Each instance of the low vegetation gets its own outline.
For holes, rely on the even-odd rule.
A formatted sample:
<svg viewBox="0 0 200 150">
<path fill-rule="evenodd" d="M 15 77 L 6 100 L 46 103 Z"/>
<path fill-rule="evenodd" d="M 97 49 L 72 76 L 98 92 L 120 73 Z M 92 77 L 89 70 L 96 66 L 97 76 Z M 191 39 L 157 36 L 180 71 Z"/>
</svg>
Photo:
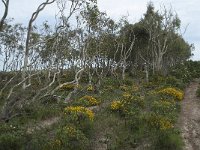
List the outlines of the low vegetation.
<svg viewBox="0 0 200 150">
<path fill-rule="evenodd" d="M 182 89 L 196 76 L 192 71 L 189 79 L 180 79 L 176 76 L 172 75 L 166 77 L 161 75 L 151 76 L 149 82 L 143 81 L 140 83 L 131 76 L 127 75 L 125 80 L 122 82 L 115 80 L 115 77 L 106 77 L 97 94 L 94 90 L 88 90 L 88 86 L 84 87 L 85 83 L 83 80 L 78 87 L 77 92 L 68 103 L 64 103 L 64 97 L 76 87 L 74 86 L 62 86 L 55 94 L 62 94 L 62 97 L 51 96 L 45 97 L 36 102 L 23 106 L 20 110 L 17 106 L 13 112 L 20 113 L 2 124 L 1 125 L 0 145 L 2 150 L 25 149 L 48 149 L 56 150 L 67 149 L 71 150 L 78 149 L 86 150 L 101 147 L 107 147 L 107 149 L 130 149 L 134 148 L 149 149 L 174 149 L 181 150 L 183 145 L 179 130 L 176 125 L 180 110 L 180 103 L 183 99 L 184 94 Z M 37 127 L 38 123 L 58 116 L 60 117 L 58 121 L 46 127 Z M 18 95 L 18 99 L 29 95 Z M 89 86 L 89 89 L 94 89 Z"/>
<path fill-rule="evenodd" d="M 155 10 L 153 3 L 149 3 L 143 17 L 137 23 L 131 24 L 126 17 L 122 17 L 119 21 L 115 21 L 99 10 L 96 0 L 47 0 L 39 6 L 30 19 L 28 28 L 5 19 L 8 11 L 9 0 L 3 0 L 6 9 L 4 17 L 0 23 L 0 53 L 3 65 L 0 74 L 0 150 L 91 150 L 98 149 L 121 150 L 137 149 L 168 150 L 181 150 L 183 146 L 183 141 L 180 135 L 180 129 L 176 126 L 180 111 L 180 104 L 184 97 L 184 88 L 194 79 L 200 77 L 200 62 L 188 60 L 192 54 L 193 46 L 184 40 L 179 30 L 181 26 L 181 21 L 173 11 L 164 7 L 160 10 Z M 41 11 L 56 1 L 58 11 L 56 17 L 55 28 L 46 21 L 41 26 L 33 25 Z M 200 96 L 199 88 L 196 96 Z"/>
</svg>

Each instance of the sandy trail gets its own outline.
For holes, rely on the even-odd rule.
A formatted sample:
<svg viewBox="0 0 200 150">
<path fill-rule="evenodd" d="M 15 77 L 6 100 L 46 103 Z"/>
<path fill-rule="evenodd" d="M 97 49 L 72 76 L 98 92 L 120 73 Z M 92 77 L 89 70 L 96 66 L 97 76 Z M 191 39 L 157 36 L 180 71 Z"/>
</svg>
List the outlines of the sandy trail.
<svg viewBox="0 0 200 150">
<path fill-rule="evenodd" d="M 196 97 L 196 91 L 198 87 L 199 83 L 199 80 L 195 80 L 186 88 L 185 92 L 185 96 L 183 101 L 181 105 L 181 114 L 179 122 L 180 123 L 181 133 L 182 136 L 185 144 L 184 150 L 200 150 L 200 99 Z"/>
</svg>

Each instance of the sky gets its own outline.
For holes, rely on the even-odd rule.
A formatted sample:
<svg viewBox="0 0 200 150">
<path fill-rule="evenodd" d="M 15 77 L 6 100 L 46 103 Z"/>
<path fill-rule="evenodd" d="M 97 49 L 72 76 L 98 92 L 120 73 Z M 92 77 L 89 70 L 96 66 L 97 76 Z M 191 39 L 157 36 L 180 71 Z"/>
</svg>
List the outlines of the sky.
<svg viewBox="0 0 200 150">
<path fill-rule="evenodd" d="M 151 0 L 154 4 L 156 10 L 160 9 L 160 7 L 164 5 L 168 8 L 172 7 L 173 9 L 178 15 L 181 20 L 181 33 L 183 33 L 187 27 L 187 29 L 183 36 L 190 44 L 194 44 L 195 48 L 193 52 L 194 56 L 191 58 L 194 60 L 200 60 L 200 18 L 199 13 L 200 15 L 200 9 L 198 4 L 200 0 Z M 97 0 L 100 11 L 106 12 L 109 16 L 115 20 L 119 19 L 123 16 L 128 16 L 130 23 L 136 23 L 143 15 L 146 11 L 146 7 L 149 0 Z M 37 9 L 38 5 L 46 0 L 10 0 L 10 6 L 8 16 L 8 18 L 14 18 L 16 23 L 22 23 L 26 26 L 33 12 Z M 43 12 L 38 16 L 37 21 L 40 22 L 44 20 L 48 20 L 51 24 L 55 18 L 56 11 L 56 5 L 52 4 L 47 6 Z M 0 17 L 2 16 L 3 6 L 0 2 Z"/>
</svg>

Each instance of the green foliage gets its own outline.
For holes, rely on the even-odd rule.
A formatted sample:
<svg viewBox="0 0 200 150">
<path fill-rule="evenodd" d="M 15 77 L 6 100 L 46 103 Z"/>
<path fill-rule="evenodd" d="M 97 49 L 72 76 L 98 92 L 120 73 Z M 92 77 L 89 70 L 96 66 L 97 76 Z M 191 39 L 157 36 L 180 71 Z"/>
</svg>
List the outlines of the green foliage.
<svg viewBox="0 0 200 150">
<path fill-rule="evenodd" d="M 167 76 L 165 81 L 167 86 L 176 87 L 182 90 L 184 89 L 186 85 L 184 84 L 182 80 L 177 78 L 173 76 Z"/>
<path fill-rule="evenodd" d="M 117 79 L 116 81 L 116 78 L 113 78 L 109 77 L 111 78 L 107 78 L 103 81 L 103 85 L 116 87 L 120 85 L 120 83 Z"/>
<path fill-rule="evenodd" d="M 25 134 L 25 130 L 24 130 L 21 128 L 17 126 L 10 124 L 5 123 L 1 123 L 0 126 L 0 150 L 18 150 L 22 148 L 24 146 L 25 142 L 25 138 L 26 138 Z"/>
<path fill-rule="evenodd" d="M 50 143 L 51 149 L 53 150 L 52 147 L 58 149 L 65 150 L 63 149 L 76 150 L 87 150 L 89 145 L 89 141 L 88 139 L 82 131 L 78 129 L 74 126 L 70 125 L 66 125 L 66 126 L 59 129 L 58 129 L 55 140 L 54 141 Z"/>
<path fill-rule="evenodd" d="M 200 97 L 200 86 L 199 86 L 196 92 L 197 97 Z"/>
<path fill-rule="evenodd" d="M 177 32 L 180 27 L 180 19 L 170 11 L 166 10 L 161 11 L 157 11 L 151 2 L 147 5 L 147 10 L 142 19 L 138 22 L 134 24 L 129 23 L 127 19 L 123 17 L 118 24 L 97 8 L 96 0 L 77 1 L 77 6 L 82 10 L 75 9 L 79 15 L 76 18 L 77 24 L 72 26 L 67 24 L 67 31 L 64 27 L 55 34 L 48 24 L 44 22 L 44 28 L 42 33 L 36 32 L 41 30 L 34 25 L 28 45 L 35 45 L 34 59 L 29 59 L 30 68 L 28 70 L 30 75 L 26 82 L 31 82 L 30 86 L 24 90 L 20 85 L 13 90 L 10 98 L 6 101 L 8 105 L 8 116 L 16 115 L 16 117 L 10 119 L 9 123 L 5 123 L 0 124 L 0 150 L 12 150 L 23 149 L 38 150 L 42 149 L 63 150 L 67 149 L 76 150 L 81 150 L 95 148 L 95 140 L 101 138 L 108 149 L 131 149 L 138 148 L 146 142 L 152 149 L 181 149 L 182 142 L 178 132 L 176 132 L 175 126 L 180 108 L 179 101 L 183 100 L 183 90 L 190 81 L 200 77 L 200 62 L 187 61 L 190 56 L 193 46 L 186 42 Z M 13 87 L 22 81 L 21 74 L 18 70 L 21 64 L 24 37 L 26 29 L 19 25 L 7 24 L 5 27 L 5 36 L 0 37 L 0 51 L 3 56 L 8 56 L 5 60 L 5 71 L 0 72 L 0 90 L 8 83 L 7 87 L 3 91 L 0 96 L 0 105 L 3 105 L 10 90 Z M 49 129 L 43 129 L 27 135 L 27 126 L 43 121 L 52 117 L 56 117 L 61 118 L 61 122 L 56 126 Z M 78 90 L 72 96 L 69 103 L 61 102 L 70 92 L 78 87 Z M 81 86 L 74 84 L 64 84 L 58 91 L 56 87 L 69 81 L 74 81 L 76 74 Z M 122 81 L 120 77 L 122 71 L 123 65 L 127 67 L 125 71 L 125 79 Z M 149 78 L 150 82 L 145 82 L 146 75 L 145 70 L 149 71 Z M 84 71 L 77 74 L 75 73 L 84 65 Z M 11 59 L 16 61 L 17 68 L 15 68 L 15 63 L 9 64 Z M 197 94 L 200 98 L 200 88 L 198 88 Z M 90 79 L 92 83 L 88 87 L 87 85 Z M 96 84 L 97 82 L 101 80 L 101 85 Z M 36 76 L 30 76 L 34 73 L 38 73 Z M 8 81 L 17 75 L 10 83 Z M 30 48 L 30 54 L 32 54 L 32 48 Z M 39 96 L 34 99 L 38 92 Z M 90 141 L 94 142 L 92 147 Z M 59 19 L 66 19 L 63 16 Z M 92 109 L 95 111 L 95 118 Z M 90 106 L 95 106 L 96 110 Z"/>
<path fill-rule="evenodd" d="M 183 81 L 185 83 L 189 83 L 192 79 L 197 78 L 199 78 L 200 76 L 200 62 L 194 61 L 187 61 L 187 62 L 177 65 L 171 68 L 170 74 L 176 78 Z"/>
<path fill-rule="evenodd" d="M 178 150 L 182 150 L 183 146 L 184 145 L 180 135 L 177 131 L 168 131 L 164 132 L 159 132 L 156 134 L 154 134 L 158 136 L 154 137 L 156 139 L 153 139 L 154 143 L 153 144 L 153 149 L 156 150 L 171 150 L 169 149 Z"/>
<path fill-rule="evenodd" d="M 75 102 L 73 103 L 76 105 L 88 107 L 91 106 L 95 106 L 101 104 L 99 103 L 101 102 L 92 96 L 86 95 L 82 97 Z"/>
</svg>

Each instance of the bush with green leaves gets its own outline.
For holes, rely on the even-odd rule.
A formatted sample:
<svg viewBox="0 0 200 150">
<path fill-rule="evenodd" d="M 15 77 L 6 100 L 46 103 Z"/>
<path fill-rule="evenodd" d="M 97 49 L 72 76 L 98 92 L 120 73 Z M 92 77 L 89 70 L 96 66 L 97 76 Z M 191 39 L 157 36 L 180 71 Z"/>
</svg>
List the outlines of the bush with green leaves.
<svg viewBox="0 0 200 150">
<path fill-rule="evenodd" d="M 152 135 L 152 142 L 153 140 L 152 145 L 152 149 L 157 150 L 182 150 L 183 148 L 184 143 L 183 142 L 179 132 L 175 130 L 169 130 L 167 131 L 155 131 L 154 135 Z"/>
<path fill-rule="evenodd" d="M 55 150 L 62 150 L 66 149 L 71 150 L 87 150 L 89 147 L 89 140 L 86 136 L 82 131 L 78 129 L 73 125 L 68 124 L 68 125 L 65 126 L 57 130 L 56 138 L 50 144 L 54 149 Z"/>
<path fill-rule="evenodd" d="M 1 123 L 0 126 L 0 150 L 17 150 L 22 149 L 25 144 L 25 130 L 24 130 L 21 128 L 17 126 L 15 126 L 11 124 L 5 123 Z"/>
<path fill-rule="evenodd" d="M 100 101 L 98 100 L 94 97 L 89 95 L 86 95 L 77 100 L 74 104 L 81 106 L 85 106 L 86 107 L 99 105 Z"/>
<path fill-rule="evenodd" d="M 200 97 L 200 86 L 199 86 L 196 92 L 197 97 Z"/>
</svg>

